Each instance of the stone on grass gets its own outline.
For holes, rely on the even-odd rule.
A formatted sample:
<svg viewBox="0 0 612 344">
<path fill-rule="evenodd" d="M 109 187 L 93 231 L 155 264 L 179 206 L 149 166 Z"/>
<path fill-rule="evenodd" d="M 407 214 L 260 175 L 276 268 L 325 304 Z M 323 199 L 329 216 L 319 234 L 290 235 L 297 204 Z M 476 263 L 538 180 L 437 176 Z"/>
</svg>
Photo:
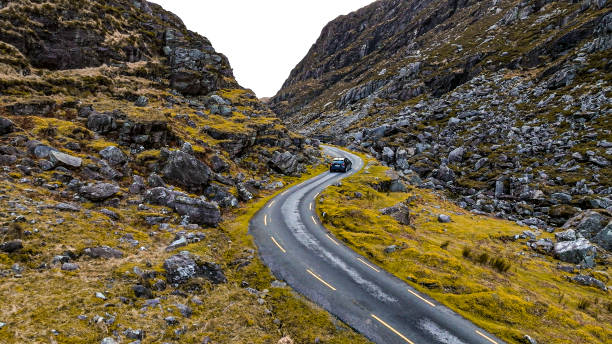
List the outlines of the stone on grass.
<svg viewBox="0 0 612 344">
<path fill-rule="evenodd" d="M 447 215 L 443 214 L 439 214 L 438 217 L 438 222 L 443 223 L 450 223 L 451 221 L 451 217 Z"/>
</svg>

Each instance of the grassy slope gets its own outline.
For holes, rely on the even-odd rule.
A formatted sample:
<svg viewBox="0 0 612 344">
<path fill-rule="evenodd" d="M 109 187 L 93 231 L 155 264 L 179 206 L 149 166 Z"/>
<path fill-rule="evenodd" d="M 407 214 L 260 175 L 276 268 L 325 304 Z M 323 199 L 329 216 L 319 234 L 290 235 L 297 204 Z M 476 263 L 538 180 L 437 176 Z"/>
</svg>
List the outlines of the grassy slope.
<svg viewBox="0 0 612 344">
<path fill-rule="evenodd" d="M 205 280 L 196 280 L 187 287 L 193 290 L 188 298 L 171 294 L 171 287 L 155 295 L 161 299 L 161 306 L 140 310 L 146 301 L 134 297 L 131 286 L 139 282 L 139 278 L 134 272 L 134 268 L 161 273 L 163 259 L 175 253 L 163 250 L 175 235 L 146 225 L 142 219 L 145 215 L 160 214 L 163 208 L 157 206 L 145 212 L 137 210 L 136 206 L 113 210 L 121 216 L 121 221 L 114 222 L 97 212 L 93 203 L 84 206 L 92 211 L 89 217 L 84 213 L 58 213 L 66 222 L 61 225 L 54 225 L 56 211 L 51 209 L 42 210 L 35 225 L 23 224 L 24 230 L 37 228 L 40 232 L 25 243 L 28 254 L 10 256 L 0 253 L 0 268 L 5 269 L 16 263 L 33 270 L 40 261 L 50 261 L 53 255 L 68 249 L 78 251 L 85 247 L 106 244 L 113 245 L 118 237 L 130 233 L 140 242 L 137 248 L 126 244 L 119 246 L 125 254 L 123 259 L 103 260 L 78 259 L 80 270 L 76 272 L 61 271 L 58 266 L 48 270 L 33 271 L 20 278 L 5 278 L 0 286 L 0 321 L 8 323 L 0 332 L 0 343 L 49 342 L 72 343 L 95 342 L 117 330 L 122 331 L 127 328 L 142 329 L 147 333 L 144 343 L 167 341 L 198 342 L 208 335 L 217 343 L 275 343 L 280 337 L 288 335 L 299 343 L 312 342 L 318 337 L 322 343 L 368 343 L 365 339 L 332 318 L 329 314 L 285 288 L 270 288 L 270 282 L 274 280 L 269 271 L 256 256 L 245 268 L 237 268 L 232 262 L 254 254 L 255 247 L 247 233 L 249 219 L 272 195 L 266 195 L 261 199 L 235 211 L 216 229 L 204 229 L 207 239 L 180 249 L 190 251 L 209 261 L 216 261 L 223 265 L 229 280 L 227 284 L 213 286 Z M 35 201 L 49 202 L 44 189 L 33 189 L 17 184 L 1 182 L 0 189 L 13 200 L 27 204 L 16 195 L 22 194 Z M 240 287 L 241 281 L 248 281 L 251 286 L 261 291 L 268 288 L 264 304 L 258 304 L 258 298 Z M 187 304 L 194 310 L 192 318 L 182 318 L 176 306 L 177 302 Z M 285 178 L 284 183 L 299 182 L 320 172 L 319 166 L 301 178 Z M 117 317 L 114 324 L 94 323 L 95 314 L 107 318 L 112 315 Z M 176 316 L 181 324 L 173 326 L 167 325 L 163 319 L 170 315 Z M 173 332 L 185 326 L 191 330 L 179 337 Z M 104 301 L 93 296 L 98 291 L 103 292 L 109 300 Z M 37 209 L 30 206 L 25 213 L 29 219 Z M 194 295 L 204 302 L 201 306 L 193 303 Z M 9 209 L 6 199 L 2 199 L 2 209 Z M 87 315 L 87 320 L 78 320 L 77 315 Z M 127 303 L 121 303 L 119 296 L 127 297 Z M 50 330 L 57 330 L 60 335 L 53 335 Z M 148 235 L 149 231 L 156 231 L 158 235 Z M 146 251 L 138 250 L 140 246 L 148 247 Z"/>
<path fill-rule="evenodd" d="M 578 286 L 565 279 L 570 275 L 556 269 L 557 261 L 547 256 L 538 255 L 524 244 L 524 240 L 516 242 L 503 240 L 501 237 L 519 234 L 526 229 L 511 222 L 470 214 L 428 190 L 412 188 L 406 193 L 379 193 L 369 186 L 386 179 L 385 168 L 371 159 L 364 157 L 368 166 L 362 172 L 343 181 L 341 186 L 332 186 L 322 193 L 318 201 L 318 211 L 326 226 L 334 235 L 359 253 L 487 330 L 512 343 L 520 343 L 526 333 L 542 343 L 609 343 L 612 339 L 612 303 L 608 293 L 594 288 Z M 379 209 L 394 205 L 408 199 L 413 218 L 413 226 L 401 225 L 389 216 L 380 215 Z M 507 272 L 501 273 L 493 266 L 492 260 L 499 257 L 511 265 Z M 609 283 L 609 267 L 599 267 L 605 271 L 585 271 Z M 437 222 L 437 215 L 442 213 L 451 215 L 453 222 L 445 224 Z M 402 249 L 390 254 L 383 252 L 388 245 L 396 245 Z M 364 194 L 360 199 L 354 197 L 355 191 Z M 552 234 L 544 233 L 541 237 L 553 238 Z"/>
</svg>

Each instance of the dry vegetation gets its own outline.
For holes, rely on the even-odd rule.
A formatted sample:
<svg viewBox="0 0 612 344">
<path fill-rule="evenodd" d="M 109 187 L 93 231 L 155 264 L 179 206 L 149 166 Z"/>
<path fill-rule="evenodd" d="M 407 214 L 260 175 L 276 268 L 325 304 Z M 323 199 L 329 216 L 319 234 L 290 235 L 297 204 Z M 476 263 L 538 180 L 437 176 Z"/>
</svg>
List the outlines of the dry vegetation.
<svg viewBox="0 0 612 344">
<path fill-rule="evenodd" d="M 568 280 L 569 274 L 557 269 L 558 262 L 549 257 L 538 254 L 526 247 L 524 240 L 514 241 L 508 239 L 526 229 L 510 222 L 469 213 L 428 190 L 412 188 L 406 193 L 383 193 L 376 191 L 370 186 L 385 179 L 387 168 L 377 164 L 371 159 L 367 159 L 367 167 L 360 173 L 343 181 L 341 186 L 333 186 L 322 193 L 318 202 L 318 211 L 326 225 L 337 238 L 369 259 L 487 330 L 512 343 L 521 343 L 526 333 L 541 343 L 609 343 L 612 339 L 612 332 L 609 326 L 612 321 L 610 293 L 591 287 L 580 286 Z M 411 206 L 412 226 L 401 225 L 391 217 L 381 215 L 379 210 L 405 201 Z M 610 283 L 609 265 L 599 265 L 597 271 L 582 271 Z M 446 214 L 452 217 L 452 223 L 440 223 L 437 219 L 438 214 Z M 397 245 L 399 249 L 392 253 L 385 253 L 384 248 L 390 245 Z M 361 193 L 363 198 L 355 198 L 355 192 Z M 543 233 L 542 237 L 552 237 L 552 234 Z"/>
</svg>

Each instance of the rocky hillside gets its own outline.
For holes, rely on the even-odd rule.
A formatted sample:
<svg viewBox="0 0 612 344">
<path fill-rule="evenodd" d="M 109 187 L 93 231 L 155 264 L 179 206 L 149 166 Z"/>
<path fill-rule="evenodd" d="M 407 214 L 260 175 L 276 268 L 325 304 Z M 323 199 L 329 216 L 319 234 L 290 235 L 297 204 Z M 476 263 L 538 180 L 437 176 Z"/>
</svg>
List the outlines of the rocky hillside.
<svg viewBox="0 0 612 344">
<path fill-rule="evenodd" d="M 246 233 L 248 217 L 256 208 L 255 197 L 264 197 L 294 181 L 312 165 L 317 165 L 319 154 L 309 139 L 290 133 L 270 110 L 256 99 L 254 93 L 237 85 L 227 58 L 215 50 L 207 39 L 186 29 L 178 17 L 147 1 L 38 1 L 0 1 L 0 229 L 0 343 L 62 342 L 113 343 L 125 342 L 272 343 L 288 335 L 301 342 L 312 342 L 317 338 L 341 343 L 365 341 L 341 324 L 334 324 L 327 314 L 296 298 L 262 266 Z"/>
<path fill-rule="evenodd" d="M 446 191 L 461 207 L 483 214 L 490 214 L 550 232 L 561 226 L 572 231 L 567 245 L 585 251 L 612 249 L 612 227 L 608 225 L 612 203 L 612 74 L 612 5 L 606 0 L 567 1 L 563 0 L 416 1 L 382 0 L 329 23 L 304 59 L 295 68 L 279 92 L 271 101 L 271 106 L 291 127 L 308 136 L 317 137 L 369 153 L 398 170 L 404 178 L 421 187 Z M 564 256 L 553 248 L 553 241 L 537 243 L 543 252 Z M 592 259 L 572 261 L 592 267 Z"/>
</svg>

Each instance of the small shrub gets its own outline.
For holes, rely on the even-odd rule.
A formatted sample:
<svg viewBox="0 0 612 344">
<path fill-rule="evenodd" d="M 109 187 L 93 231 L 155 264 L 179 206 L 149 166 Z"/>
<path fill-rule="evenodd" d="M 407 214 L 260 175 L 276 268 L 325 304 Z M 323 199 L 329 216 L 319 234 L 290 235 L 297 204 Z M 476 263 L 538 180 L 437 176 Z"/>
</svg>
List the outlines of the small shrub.
<svg viewBox="0 0 612 344">
<path fill-rule="evenodd" d="M 450 243 L 450 241 L 446 241 L 444 242 L 440 245 L 440 249 L 441 248 L 445 250 L 447 249 Z"/>
<path fill-rule="evenodd" d="M 578 304 L 578 309 L 582 310 L 586 310 L 591 304 L 591 302 L 589 300 L 585 299 L 581 299 Z"/>
<path fill-rule="evenodd" d="M 489 262 L 490 258 L 488 254 L 486 253 L 481 253 L 477 258 L 477 262 L 481 264 L 487 264 Z"/>
<path fill-rule="evenodd" d="M 492 262 L 492 266 L 498 271 L 502 273 L 503 273 L 507 272 L 510 268 L 511 267 L 511 263 L 504 259 L 505 258 L 497 257 Z"/>
<path fill-rule="evenodd" d="M 463 257 L 466 258 L 471 258 L 472 254 L 472 252 L 470 248 L 466 246 L 466 247 L 463 248 L 462 253 Z"/>
</svg>

